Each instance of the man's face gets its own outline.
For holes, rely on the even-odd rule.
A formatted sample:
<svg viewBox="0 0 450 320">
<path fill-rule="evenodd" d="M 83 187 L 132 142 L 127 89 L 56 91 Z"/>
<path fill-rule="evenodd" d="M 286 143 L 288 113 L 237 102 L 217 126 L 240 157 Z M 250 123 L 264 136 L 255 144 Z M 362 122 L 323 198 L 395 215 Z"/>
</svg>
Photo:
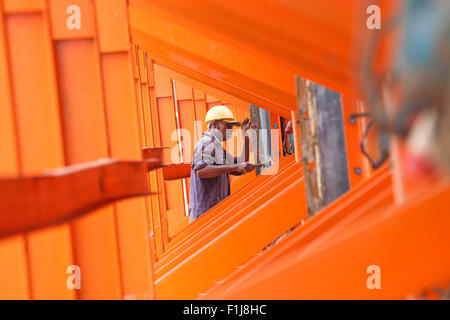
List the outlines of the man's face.
<svg viewBox="0 0 450 320">
<path fill-rule="evenodd" d="M 224 140 L 225 141 L 229 139 L 232 135 L 233 131 L 233 125 L 226 122 L 222 120 L 221 119 L 218 123 L 218 129 L 221 133 Z"/>
</svg>

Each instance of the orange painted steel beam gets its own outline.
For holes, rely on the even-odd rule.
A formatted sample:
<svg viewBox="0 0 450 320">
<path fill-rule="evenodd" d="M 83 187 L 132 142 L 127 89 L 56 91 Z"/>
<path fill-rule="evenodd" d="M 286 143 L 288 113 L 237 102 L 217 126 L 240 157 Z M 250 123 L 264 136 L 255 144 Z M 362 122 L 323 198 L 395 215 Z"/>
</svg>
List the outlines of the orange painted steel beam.
<svg viewBox="0 0 450 320">
<path fill-rule="evenodd" d="M 200 90 L 209 94 L 217 97 L 221 99 L 225 104 L 225 101 L 230 104 L 234 106 L 239 105 L 248 105 L 248 103 L 242 99 L 215 88 L 210 85 L 195 78 L 193 78 L 158 64 L 154 66 L 160 72 L 166 74 L 170 78 L 181 82 L 194 88 L 194 90 Z M 289 111 L 285 109 L 277 108 L 280 115 L 286 118 L 289 116 Z M 202 119 L 204 120 L 204 117 L 199 117 L 199 120 Z M 196 100 L 195 96 L 193 100 Z"/>
<path fill-rule="evenodd" d="M 279 255 L 277 260 L 268 264 L 245 285 L 232 291 L 222 298 L 238 299 L 243 297 L 254 299 L 268 298 L 309 299 L 323 298 L 330 299 L 401 299 L 419 297 L 421 292 L 432 290 L 437 286 L 447 285 L 450 278 L 450 257 L 446 253 L 450 243 L 448 205 L 448 198 L 450 194 L 450 187 L 447 181 L 436 185 L 416 195 L 408 204 L 375 210 L 369 213 L 361 220 L 342 229 L 339 233 L 315 248 L 316 254 L 303 255 L 295 246 Z M 365 270 L 372 265 L 376 265 L 380 268 L 381 290 L 369 290 L 366 283 L 370 274 Z"/>
<path fill-rule="evenodd" d="M 272 241 L 286 232 L 307 217 L 306 200 L 298 197 L 298 201 L 287 201 L 287 199 L 304 194 L 301 165 L 295 165 L 279 176 L 277 181 L 267 190 L 256 197 L 245 197 L 241 198 L 242 207 L 235 212 L 228 210 L 224 207 L 224 213 L 229 215 L 228 219 L 198 239 L 194 239 L 192 245 L 157 271 L 155 286 L 157 297 L 162 299 L 193 298 L 234 269 L 238 265 L 245 262 L 253 255 L 259 252 Z M 285 213 L 281 216 L 276 212 L 282 206 Z"/>
<path fill-rule="evenodd" d="M 0 150 L 2 150 L 0 158 L 0 176 L 14 176 L 18 175 L 20 170 L 19 153 L 20 148 L 17 144 L 17 123 L 14 121 L 15 117 L 13 102 L 13 97 L 10 68 L 9 62 L 7 36 L 5 22 L 6 18 L 0 4 L 0 128 Z M 0 241 L 0 272 L 3 276 L 0 291 L 0 299 L 29 299 L 33 295 L 30 284 L 30 277 L 28 265 L 28 259 L 26 249 L 27 244 L 25 235 L 20 235 Z M 9 214 L 9 212 L 3 212 L 3 214 Z"/>
<path fill-rule="evenodd" d="M 230 186 L 230 190 L 231 194 L 233 194 L 238 190 L 245 186 L 249 183 L 256 178 L 256 172 L 254 171 L 253 171 L 242 176 L 236 177 L 236 179 L 232 180 L 231 181 Z"/>
<path fill-rule="evenodd" d="M 294 143 L 294 147 L 295 161 L 297 162 L 301 162 L 302 151 L 301 148 L 301 135 L 300 122 L 299 115 L 298 111 L 291 111 L 291 118 L 293 131 Z"/>
<path fill-rule="evenodd" d="M 334 90 L 354 96 L 362 96 L 358 74 L 363 58 L 363 50 L 371 33 L 366 27 L 366 20 L 369 15 L 365 12 L 371 1 L 350 0 L 342 1 L 324 0 L 314 4 L 306 0 L 296 1 L 260 1 L 256 3 L 250 0 L 242 1 L 199 0 L 186 2 L 181 0 L 160 1 L 156 0 L 130 0 L 130 9 L 132 35 L 138 29 L 179 48 L 184 48 L 191 53 L 256 79 L 275 88 L 279 86 L 293 97 L 295 96 L 294 78 L 296 74 L 326 86 Z M 386 21 L 393 14 L 397 1 L 378 1 L 383 17 Z M 175 55 L 169 58 L 195 69 L 196 64 Z M 261 61 L 259 66 L 268 65 L 264 69 L 270 73 L 255 69 L 256 61 Z M 248 66 L 243 62 L 253 60 Z"/>
<path fill-rule="evenodd" d="M 324 241 L 329 234 L 333 234 L 343 227 L 364 216 L 368 211 L 386 206 L 393 203 L 392 183 L 392 179 L 386 165 L 364 184 L 360 184 L 338 199 L 309 220 L 282 241 L 276 244 L 273 249 L 256 256 L 253 258 L 241 268 L 236 270 L 208 290 L 205 296 L 199 298 L 210 299 L 221 299 L 252 279 L 253 275 L 258 274 L 280 255 L 289 250 L 294 245 L 300 246 L 307 252 L 315 253 L 312 249 L 316 244 Z"/>
<path fill-rule="evenodd" d="M 190 177 L 191 169 L 191 163 L 181 163 L 177 164 L 173 164 L 165 165 L 162 167 L 164 178 L 164 180 L 175 180 L 179 179 L 188 178 Z"/>
<path fill-rule="evenodd" d="M 112 160 L 100 160 L 94 162 L 57 169 L 39 176 L 4 179 L 0 180 L 0 211 L 4 213 L 9 212 L 14 214 L 0 214 L 0 238 L 64 223 L 74 219 L 106 204 L 126 198 L 149 194 L 146 174 L 148 170 L 153 169 L 159 166 L 159 160 L 140 162 L 128 162 Z"/>
<path fill-rule="evenodd" d="M 145 159 L 158 159 L 159 163 L 163 164 L 164 163 L 163 152 L 165 149 L 169 149 L 166 147 L 146 147 L 142 148 L 142 158 Z"/>
<path fill-rule="evenodd" d="M 272 87 L 252 78 L 245 74 L 240 74 L 237 72 L 213 63 L 204 58 L 190 53 L 179 47 L 172 46 L 137 29 L 132 29 L 133 41 L 145 50 L 157 63 L 184 75 L 198 80 L 226 93 L 259 106 L 268 110 L 280 113 L 284 113 L 295 107 L 295 97 L 288 94 L 277 88 Z M 148 21 L 146 16 L 143 21 Z"/>
<path fill-rule="evenodd" d="M 237 210 L 241 204 L 242 197 L 247 196 L 249 197 L 257 194 L 257 190 L 265 185 L 269 185 L 275 178 L 275 176 L 263 175 L 259 175 L 250 182 L 239 189 L 233 194 L 233 197 L 228 197 L 214 207 L 200 219 L 195 220 L 189 227 L 181 232 L 170 242 L 165 255 L 162 257 L 161 262 L 166 261 L 169 256 L 169 253 L 189 243 L 192 243 L 192 239 L 209 228 L 210 225 L 223 218 L 218 213 L 223 212 L 227 208 L 230 210 Z M 280 172 L 292 165 L 294 162 L 293 156 L 289 156 L 280 160 L 279 167 Z"/>
</svg>

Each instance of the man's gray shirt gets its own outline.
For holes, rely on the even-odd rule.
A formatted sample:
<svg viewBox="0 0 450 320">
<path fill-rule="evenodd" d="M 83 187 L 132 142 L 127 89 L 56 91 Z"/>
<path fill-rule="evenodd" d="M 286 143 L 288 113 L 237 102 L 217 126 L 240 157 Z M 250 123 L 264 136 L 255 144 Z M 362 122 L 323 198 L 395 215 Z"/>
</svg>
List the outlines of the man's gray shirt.
<svg viewBox="0 0 450 320">
<path fill-rule="evenodd" d="M 223 149 L 219 135 L 209 132 L 205 132 L 194 148 L 193 159 L 191 169 L 190 191 L 189 198 L 189 221 L 192 222 L 204 213 L 224 199 L 230 194 L 230 182 L 228 173 L 212 178 L 200 178 L 196 175 L 196 171 L 210 165 L 237 164 L 238 160 Z M 236 172 L 232 172 L 233 175 L 241 175 L 241 173 Z"/>
</svg>

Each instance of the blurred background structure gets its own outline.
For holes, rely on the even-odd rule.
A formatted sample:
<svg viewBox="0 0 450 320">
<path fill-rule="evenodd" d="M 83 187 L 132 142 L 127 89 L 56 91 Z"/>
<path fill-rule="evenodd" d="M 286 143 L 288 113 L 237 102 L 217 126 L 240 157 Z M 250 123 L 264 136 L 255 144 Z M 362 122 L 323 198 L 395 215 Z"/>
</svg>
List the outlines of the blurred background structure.
<svg viewBox="0 0 450 320">
<path fill-rule="evenodd" d="M 450 291 L 450 2 L 446 0 L 319 0 L 259 0 L 0 0 L 0 299 L 448 299 Z M 194 145 L 205 130 L 205 112 L 215 105 L 227 105 L 238 119 L 251 118 L 253 162 L 271 160 L 271 165 L 241 177 L 232 177 L 231 195 L 189 226 L 187 217 L 190 165 Z M 226 149 L 237 154 L 243 143 L 238 131 Z"/>
</svg>

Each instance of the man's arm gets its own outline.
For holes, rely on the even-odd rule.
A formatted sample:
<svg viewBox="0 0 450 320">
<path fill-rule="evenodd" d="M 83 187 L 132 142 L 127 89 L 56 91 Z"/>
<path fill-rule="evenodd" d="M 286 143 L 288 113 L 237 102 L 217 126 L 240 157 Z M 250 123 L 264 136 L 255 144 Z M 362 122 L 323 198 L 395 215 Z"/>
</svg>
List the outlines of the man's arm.
<svg viewBox="0 0 450 320">
<path fill-rule="evenodd" d="M 240 163 L 242 164 L 222 165 L 207 165 L 200 169 L 196 170 L 196 175 L 200 178 L 207 179 L 216 177 L 227 173 L 234 172 L 245 173 L 254 169 L 253 165 L 249 163 Z"/>
</svg>

